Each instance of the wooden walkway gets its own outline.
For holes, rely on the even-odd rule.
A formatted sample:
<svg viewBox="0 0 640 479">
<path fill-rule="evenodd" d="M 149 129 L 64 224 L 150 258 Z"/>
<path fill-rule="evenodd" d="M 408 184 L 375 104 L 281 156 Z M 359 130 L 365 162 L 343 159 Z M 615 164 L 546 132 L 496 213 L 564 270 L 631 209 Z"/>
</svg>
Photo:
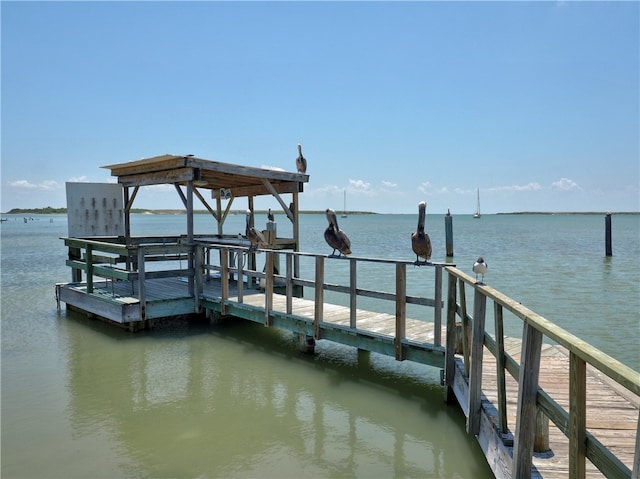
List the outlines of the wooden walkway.
<svg viewBox="0 0 640 479">
<path fill-rule="evenodd" d="M 587 367 L 587 428 L 631 470 L 633 466 L 640 401 L 637 397 L 598 371 Z M 394 315 L 358 309 L 356 314 L 357 328 L 350 328 L 350 308 L 324 303 L 322 327 L 338 327 L 349 331 L 351 336 L 369 338 L 373 335 L 392 343 L 396 332 L 396 319 Z M 147 318 L 153 318 L 156 311 L 165 316 L 169 310 L 174 315 L 194 313 L 193 302 L 179 300 L 189 298 L 187 280 L 180 278 L 161 278 L 146 281 Z M 539 382 L 541 387 L 559 404 L 569 409 L 569 354 L 562 346 L 543 344 Z M 531 477 L 548 479 L 565 478 L 569 475 L 569 443 L 567 437 L 553 424 L 549 424 L 549 452 L 534 453 Z M 94 283 L 94 296 L 101 297 L 107 304 L 139 308 L 135 282 L 110 281 Z M 483 410 L 488 420 L 496 427 L 497 376 L 495 359 L 485 348 L 482 377 Z M 282 321 L 295 319 L 313 325 L 315 310 L 314 300 L 293 297 L 291 315 L 286 315 L 286 296 L 274 293 L 272 311 Z M 265 294 L 261 290 L 243 288 L 241 305 L 238 300 L 238 292 L 231 282 L 227 304 L 235 305 L 234 316 L 241 316 L 244 311 L 261 311 L 264 316 Z M 417 345 L 423 344 L 433 352 L 434 332 L 433 323 L 407 318 L 405 334 L 406 340 Z M 518 389 L 518 383 L 507 373 L 506 383 L 507 393 L 508 429 L 514 431 Z M 210 304 L 220 303 L 221 287 L 219 279 L 203 282 L 202 302 Z M 505 352 L 520 362 L 521 339 L 505 338 Z M 86 286 L 82 284 L 62 284 L 60 291 L 73 291 L 86 296 Z M 586 478 L 604 477 L 588 460 Z M 464 369 L 461 356 L 456 356 L 457 374 Z M 244 319 L 256 321 L 262 316 L 248 313 Z M 368 349 L 369 342 L 363 340 L 358 347 Z M 442 353 L 440 367 L 444 367 L 444 349 Z M 512 447 L 508 442 L 504 449 L 511 451 Z M 447 337 L 444 326 L 440 337 Z M 465 405 L 460 404 L 466 415 Z M 68 294 L 62 300 L 69 300 Z"/>
</svg>

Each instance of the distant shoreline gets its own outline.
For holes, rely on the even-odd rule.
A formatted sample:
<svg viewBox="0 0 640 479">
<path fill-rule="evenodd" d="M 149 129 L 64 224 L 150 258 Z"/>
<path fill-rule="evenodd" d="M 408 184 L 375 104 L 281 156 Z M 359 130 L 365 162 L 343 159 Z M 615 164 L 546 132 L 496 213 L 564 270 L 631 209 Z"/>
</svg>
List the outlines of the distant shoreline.
<svg viewBox="0 0 640 479">
<path fill-rule="evenodd" d="M 517 212 L 499 212 L 494 215 L 603 215 L 609 214 L 614 215 L 640 215 L 640 212 L 599 212 L 595 211 L 587 212 L 566 212 L 558 211 L 554 212 L 532 211 L 521 211 Z M 29 209 L 15 208 L 7 212 L 0 213 L 1 215 L 22 214 L 67 214 L 67 208 L 57 208 L 47 207 L 45 208 L 33 208 Z M 131 214 L 142 214 L 173 215 L 186 214 L 186 210 L 180 209 L 151 209 L 135 208 L 131 210 Z M 366 211 L 346 211 L 347 216 L 352 215 L 377 215 L 382 213 Z M 325 210 L 300 210 L 299 214 L 324 214 Z M 229 214 L 244 214 L 246 210 L 231 210 Z M 208 214 L 208 210 L 194 210 L 194 214 Z M 267 214 L 267 210 L 255 210 L 253 214 Z M 470 215 L 470 213 L 457 213 L 453 216 L 463 216 Z M 282 213 L 274 210 L 274 214 Z M 396 213 L 399 214 L 414 214 L 412 213 Z M 485 214 L 489 217 L 493 214 Z"/>
<path fill-rule="evenodd" d="M 604 215 L 608 214 L 615 215 L 640 215 L 640 212 L 594 212 L 545 212 L 525 211 L 523 212 L 504 212 L 496 213 L 496 215 Z"/>
</svg>

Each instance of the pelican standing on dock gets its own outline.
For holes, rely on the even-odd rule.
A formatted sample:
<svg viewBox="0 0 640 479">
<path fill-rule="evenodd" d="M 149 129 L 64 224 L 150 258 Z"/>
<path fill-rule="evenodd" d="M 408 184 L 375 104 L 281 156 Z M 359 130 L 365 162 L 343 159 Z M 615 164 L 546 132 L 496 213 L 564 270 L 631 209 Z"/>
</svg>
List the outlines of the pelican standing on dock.
<svg viewBox="0 0 640 479">
<path fill-rule="evenodd" d="M 274 222 L 275 220 L 274 214 L 272 212 L 270 208 L 268 209 L 267 218 L 269 222 Z"/>
<path fill-rule="evenodd" d="M 475 273 L 476 277 L 476 284 L 481 284 L 482 286 L 484 280 L 484 276 L 487 271 L 488 267 L 487 263 L 484 261 L 483 257 L 479 257 L 476 261 L 473 266 L 473 272 Z M 479 283 L 478 281 L 478 275 L 481 275 L 481 279 Z"/>
<path fill-rule="evenodd" d="M 297 146 L 299 154 L 297 158 L 296 159 L 296 167 L 298 172 L 302 174 L 305 174 L 307 169 L 307 161 L 304 157 L 302 153 L 302 148 L 300 143 L 299 142 Z"/>
<path fill-rule="evenodd" d="M 249 249 L 251 250 L 255 250 L 262 244 L 266 244 L 267 242 L 261 232 L 255 229 L 252 225 L 252 221 L 253 213 L 248 208 L 246 211 L 246 228 L 245 233 L 246 239 L 250 241 L 251 245 Z"/>
<path fill-rule="evenodd" d="M 411 242 L 413 251 L 416 255 L 416 259 L 415 263 L 417 266 L 426 264 L 429 262 L 432 252 L 432 247 L 429 235 L 425 231 L 426 209 L 427 203 L 423 201 L 418 204 L 418 220 L 417 231 L 411 234 Z M 420 258 L 424 258 L 425 261 L 420 261 Z"/>
<path fill-rule="evenodd" d="M 340 230 L 338 224 L 336 214 L 333 209 L 326 209 L 326 214 L 329 224 L 324 233 L 324 237 L 329 246 L 333 248 L 333 252 L 329 257 L 335 257 L 335 251 L 338 250 L 339 252 L 338 256 L 351 254 L 350 244 L 351 245 L 350 240 L 344 231 Z"/>
</svg>

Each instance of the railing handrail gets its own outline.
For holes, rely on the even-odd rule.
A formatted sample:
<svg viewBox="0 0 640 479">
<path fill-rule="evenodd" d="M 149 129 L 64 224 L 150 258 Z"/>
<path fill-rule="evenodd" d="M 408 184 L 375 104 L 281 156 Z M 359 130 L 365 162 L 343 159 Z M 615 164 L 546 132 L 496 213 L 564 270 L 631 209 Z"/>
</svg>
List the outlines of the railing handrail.
<svg viewBox="0 0 640 479">
<path fill-rule="evenodd" d="M 640 373 L 593 346 L 502 293 L 487 285 L 477 285 L 474 278 L 454 267 L 445 266 L 446 271 L 482 293 L 484 295 L 529 324 L 544 335 L 561 345 L 607 376 L 620 384 L 633 393 L 640 396 Z"/>
</svg>

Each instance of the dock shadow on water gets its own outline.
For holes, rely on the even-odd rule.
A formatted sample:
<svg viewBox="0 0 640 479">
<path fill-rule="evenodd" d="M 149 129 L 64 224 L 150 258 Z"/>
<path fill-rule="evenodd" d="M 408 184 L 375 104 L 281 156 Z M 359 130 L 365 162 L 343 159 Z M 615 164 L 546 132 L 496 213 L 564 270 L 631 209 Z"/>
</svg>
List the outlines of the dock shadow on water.
<svg viewBox="0 0 640 479">
<path fill-rule="evenodd" d="M 234 319 L 214 326 L 186 321 L 170 321 L 159 324 L 156 329 L 134 335 L 110 329 L 99 323 L 82 319 L 69 322 L 68 389 L 71 395 L 69 413 L 74 436 L 94 435 L 96 426 L 109 430 L 109 448 L 117 451 L 123 473 L 136 477 L 411 477 L 473 478 L 493 477 L 476 440 L 464 433 L 464 415 L 455 407 L 444 404 L 438 369 L 407 362 L 399 363 L 380 355 L 363 353 L 352 348 L 319 341 L 314 355 L 301 354 L 291 334 Z"/>
</svg>

